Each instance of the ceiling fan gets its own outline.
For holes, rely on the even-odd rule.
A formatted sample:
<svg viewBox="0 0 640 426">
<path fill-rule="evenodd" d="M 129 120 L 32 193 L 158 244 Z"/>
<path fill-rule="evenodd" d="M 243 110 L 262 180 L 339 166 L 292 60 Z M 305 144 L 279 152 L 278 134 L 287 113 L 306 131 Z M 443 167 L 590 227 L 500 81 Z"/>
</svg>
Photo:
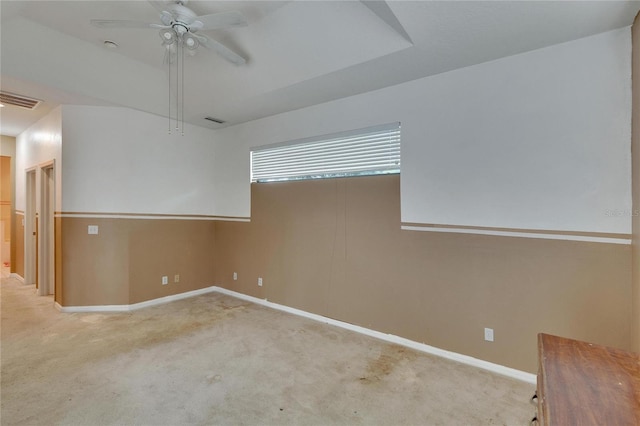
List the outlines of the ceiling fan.
<svg viewBox="0 0 640 426">
<path fill-rule="evenodd" d="M 149 23 L 127 20 L 90 20 L 91 24 L 100 28 L 121 28 L 125 29 L 144 28 L 159 29 L 162 45 L 166 47 L 169 56 L 165 57 L 165 61 L 170 61 L 170 56 L 177 46 L 185 47 L 189 53 L 194 53 L 200 45 L 212 50 L 230 62 L 236 65 L 243 65 L 247 62 L 243 57 L 218 41 L 203 34 L 198 34 L 198 31 L 247 26 L 247 22 L 242 14 L 238 11 L 230 11 L 199 16 L 185 5 L 189 0 L 181 0 L 170 2 L 147 0 L 160 14 L 160 23 Z"/>
</svg>

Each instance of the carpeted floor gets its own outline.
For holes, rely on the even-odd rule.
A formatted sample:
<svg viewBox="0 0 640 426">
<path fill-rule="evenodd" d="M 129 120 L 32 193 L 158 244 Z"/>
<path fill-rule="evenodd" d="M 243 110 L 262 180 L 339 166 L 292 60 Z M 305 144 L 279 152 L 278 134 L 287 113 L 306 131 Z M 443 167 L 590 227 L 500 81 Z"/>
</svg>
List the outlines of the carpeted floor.
<svg viewBox="0 0 640 426">
<path fill-rule="evenodd" d="M 1 425 L 105 425 L 109 424 L 174 425 L 195 424 L 290 425 L 468 425 L 527 424 L 535 409 L 528 402 L 535 386 L 327 325 L 213 293 L 128 313 L 106 314 L 62 314 L 54 309 L 52 298 L 35 296 L 35 289 L 11 278 L 1 280 Z"/>
</svg>

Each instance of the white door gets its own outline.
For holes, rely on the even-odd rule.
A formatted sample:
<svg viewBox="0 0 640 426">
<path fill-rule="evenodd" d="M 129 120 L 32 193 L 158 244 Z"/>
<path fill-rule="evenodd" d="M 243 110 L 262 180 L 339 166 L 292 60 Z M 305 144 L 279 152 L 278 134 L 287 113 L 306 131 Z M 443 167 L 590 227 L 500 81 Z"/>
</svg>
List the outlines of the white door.
<svg viewBox="0 0 640 426">
<path fill-rule="evenodd" d="M 30 170 L 26 172 L 26 193 L 25 226 L 25 234 L 24 238 L 25 244 L 25 251 L 24 255 L 25 263 L 25 284 L 30 285 L 37 284 L 37 247 L 37 233 L 36 210 L 36 170 Z"/>
</svg>

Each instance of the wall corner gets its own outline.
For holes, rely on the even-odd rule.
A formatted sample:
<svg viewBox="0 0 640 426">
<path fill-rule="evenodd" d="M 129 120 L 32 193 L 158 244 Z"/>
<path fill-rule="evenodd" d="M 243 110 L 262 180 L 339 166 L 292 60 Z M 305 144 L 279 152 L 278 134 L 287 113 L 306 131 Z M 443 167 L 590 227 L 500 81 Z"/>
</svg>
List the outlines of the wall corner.
<svg viewBox="0 0 640 426">
<path fill-rule="evenodd" d="M 640 352 L 640 12 L 636 17 L 631 29 L 632 47 L 632 138 L 631 143 L 632 165 L 632 269 L 632 346 L 636 352 Z"/>
</svg>

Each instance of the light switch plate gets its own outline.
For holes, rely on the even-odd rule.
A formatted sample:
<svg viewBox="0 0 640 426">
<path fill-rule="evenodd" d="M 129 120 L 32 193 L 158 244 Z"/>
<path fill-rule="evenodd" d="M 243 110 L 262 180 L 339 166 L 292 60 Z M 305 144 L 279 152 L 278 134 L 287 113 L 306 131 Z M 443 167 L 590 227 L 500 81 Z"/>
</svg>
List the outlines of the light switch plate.
<svg viewBox="0 0 640 426">
<path fill-rule="evenodd" d="M 494 340 L 494 330 L 490 328 L 485 328 L 484 331 L 484 337 L 485 341 L 493 342 Z"/>
<path fill-rule="evenodd" d="M 97 235 L 99 232 L 99 227 L 96 225 L 89 225 L 88 228 L 88 234 L 93 235 Z"/>
</svg>

